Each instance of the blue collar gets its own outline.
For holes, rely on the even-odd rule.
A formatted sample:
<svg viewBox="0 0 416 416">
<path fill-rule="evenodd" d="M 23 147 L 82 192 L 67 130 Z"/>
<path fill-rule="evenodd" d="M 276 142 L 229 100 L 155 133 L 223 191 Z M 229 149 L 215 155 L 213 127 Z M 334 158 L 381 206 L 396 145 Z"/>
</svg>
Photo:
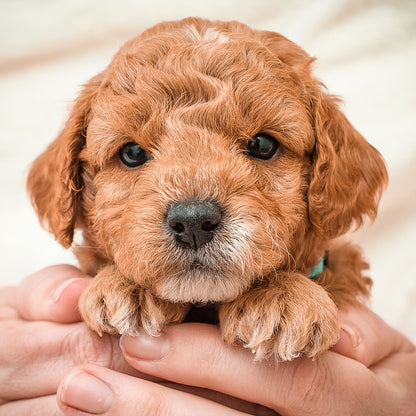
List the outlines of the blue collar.
<svg viewBox="0 0 416 416">
<path fill-rule="evenodd" d="M 309 268 L 307 272 L 307 276 L 311 279 L 314 279 L 320 275 L 324 270 L 325 266 L 327 266 L 328 258 L 328 251 L 327 253 L 326 251 L 324 256 L 320 258 L 319 263 Z"/>
</svg>

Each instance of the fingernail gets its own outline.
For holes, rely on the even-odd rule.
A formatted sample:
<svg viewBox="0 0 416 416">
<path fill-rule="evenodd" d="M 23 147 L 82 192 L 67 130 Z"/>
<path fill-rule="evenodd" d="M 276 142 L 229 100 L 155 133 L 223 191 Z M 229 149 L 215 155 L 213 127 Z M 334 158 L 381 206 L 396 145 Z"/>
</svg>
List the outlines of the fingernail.
<svg viewBox="0 0 416 416">
<path fill-rule="evenodd" d="M 361 339 L 357 331 L 347 325 L 342 325 L 340 335 L 340 339 L 337 343 L 346 343 L 350 344 L 352 348 L 356 348 L 360 345 L 361 341 Z"/>
<path fill-rule="evenodd" d="M 75 277 L 68 280 L 67 280 L 58 287 L 55 291 L 52 296 L 52 300 L 54 303 L 58 303 L 64 290 L 70 286 L 75 282 L 81 281 L 85 279 L 83 279 Z"/>
<path fill-rule="evenodd" d="M 120 344 L 122 350 L 126 358 L 141 360 L 153 361 L 160 360 L 168 354 L 170 347 L 170 343 L 167 337 L 163 334 L 156 336 L 151 336 L 143 330 L 139 330 L 139 334 L 135 336 L 125 336 L 121 337 Z"/>
<path fill-rule="evenodd" d="M 75 371 L 65 380 L 61 394 L 61 399 L 64 404 L 68 406 L 82 411 L 87 413 L 98 414 L 102 414 L 106 412 L 111 408 L 114 398 L 114 394 L 107 384 L 90 374 L 80 371 Z"/>
</svg>

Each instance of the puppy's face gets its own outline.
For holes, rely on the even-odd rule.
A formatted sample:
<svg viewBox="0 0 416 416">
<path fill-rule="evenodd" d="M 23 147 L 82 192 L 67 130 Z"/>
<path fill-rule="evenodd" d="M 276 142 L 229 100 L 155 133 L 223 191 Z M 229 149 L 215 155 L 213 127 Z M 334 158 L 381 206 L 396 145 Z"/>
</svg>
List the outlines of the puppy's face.
<svg viewBox="0 0 416 416">
<path fill-rule="evenodd" d="M 177 27 L 164 26 L 126 44 L 90 89 L 89 97 L 79 100 L 78 106 L 86 106 L 78 120 L 79 136 L 69 166 L 77 165 L 72 176 L 77 178 L 76 209 L 73 213 L 72 228 L 77 223 L 88 235 L 89 244 L 95 246 L 102 256 L 115 263 L 123 275 L 152 291 L 156 296 L 172 301 L 195 302 L 232 300 L 252 285 L 254 281 L 276 274 L 279 269 L 294 268 L 305 239 L 327 238 L 342 232 L 354 221 L 374 211 L 379 188 L 384 179 L 382 163 L 377 155 L 377 171 L 349 206 L 335 215 L 324 200 L 353 186 L 339 183 L 338 192 L 331 183 L 339 181 L 334 175 L 342 176 L 332 164 L 347 141 L 350 152 L 376 152 L 355 132 L 329 100 L 325 104 L 318 100 L 318 85 L 309 75 L 309 57 L 283 37 L 278 38 L 286 55 L 279 58 L 264 32 L 254 32 L 241 25 L 234 32 L 229 28 L 194 21 L 181 24 Z M 325 187 L 318 177 L 325 169 L 330 172 Z M 328 127 L 331 118 L 339 118 L 337 127 Z M 325 147 L 329 139 L 335 141 L 329 154 Z M 319 141 L 317 135 L 325 129 L 328 137 Z M 344 138 L 330 138 L 329 128 Z M 51 228 L 57 234 L 49 213 L 45 213 Z M 326 113 L 328 120 L 320 120 L 316 113 Z M 326 160 L 317 154 L 320 146 Z M 41 217 L 42 210 L 34 195 Z"/>
<path fill-rule="evenodd" d="M 98 244 L 105 246 L 107 256 L 113 258 L 123 274 L 150 288 L 157 296 L 174 301 L 220 301 L 232 299 L 250 286 L 254 279 L 268 274 L 288 263 L 293 246 L 293 238 L 307 222 L 307 206 L 305 197 L 311 162 L 310 157 L 314 144 L 312 127 L 308 119 L 302 86 L 288 70 L 262 47 L 258 52 L 246 41 L 235 42 L 211 31 L 212 40 L 196 40 L 188 28 L 166 53 L 152 63 L 143 51 L 154 48 L 152 40 L 143 42 L 132 57 L 138 61 L 132 72 L 128 65 L 114 68 L 108 84 L 97 96 L 87 134 L 86 146 L 81 157 L 86 167 L 92 167 L 94 180 L 88 186 L 94 189 L 93 197 L 86 199 L 85 212 Z"/>
</svg>

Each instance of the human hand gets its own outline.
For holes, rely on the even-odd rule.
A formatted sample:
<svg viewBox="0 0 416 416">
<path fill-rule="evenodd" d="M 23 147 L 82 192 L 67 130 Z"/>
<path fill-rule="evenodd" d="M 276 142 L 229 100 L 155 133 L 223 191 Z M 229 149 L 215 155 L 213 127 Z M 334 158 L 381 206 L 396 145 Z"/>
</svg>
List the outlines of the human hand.
<svg viewBox="0 0 416 416">
<path fill-rule="evenodd" d="M 138 375 L 125 361 L 120 351 L 118 338 L 107 336 L 99 337 L 93 334 L 81 320 L 77 307 L 79 296 L 89 283 L 90 279 L 82 275 L 76 267 L 61 265 L 46 268 L 30 276 L 16 287 L 0 288 L 0 416 L 40 415 L 45 416 L 61 414 L 56 402 L 56 393 L 59 383 L 70 370 L 79 364 L 92 363 L 112 368 L 122 372 Z"/>
<path fill-rule="evenodd" d="M 157 384 L 137 378 L 141 373 L 132 371 L 121 356 L 117 338 L 105 336 L 101 339 L 92 334 L 83 323 L 73 323 L 80 319 L 77 307 L 78 297 L 89 283 L 89 279 L 83 278 L 77 269 L 69 266 L 55 266 L 34 274 L 17 287 L 0 289 L 0 328 L 2 335 L 0 350 L 0 415 L 50 415 L 61 414 L 57 408 L 55 393 L 60 380 L 73 366 L 90 362 L 112 368 L 115 372 L 99 367 L 85 365 L 72 372 L 61 385 L 58 400 L 65 414 L 81 414 L 65 405 L 65 399 L 80 400 L 79 396 L 67 397 L 77 375 L 91 374 L 105 380 L 111 392 L 106 399 L 114 399 L 110 410 L 100 414 L 166 414 L 169 407 L 172 414 L 243 414 L 232 409 L 237 408 L 247 414 L 269 414 L 264 408 L 235 399 L 217 392 L 223 392 L 264 404 L 279 411 L 284 415 L 307 411 L 311 414 L 322 414 L 329 407 L 329 413 L 342 414 L 350 411 L 346 406 L 362 406 L 357 410 L 350 410 L 355 414 L 415 414 L 415 349 L 405 338 L 390 328 L 368 310 L 352 310 L 340 316 L 345 330 L 334 350 L 354 360 L 328 352 L 313 362 L 303 359 L 281 364 L 276 369 L 273 363 L 253 363 L 248 351 L 224 345 L 221 341 L 217 329 L 208 325 L 186 324 L 168 328 L 161 338 L 136 337 L 123 339 L 122 345 L 130 363 L 140 370 L 174 381 L 213 390 L 187 388 L 191 395 Z M 169 340 L 165 358 L 159 359 L 154 355 L 158 350 L 154 343 Z M 216 400 L 225 403 L 227 407 L 217 405 Z M 194 395 L 199 394 L 213 400 L 203 399 Z M 92 381 L 84 378 L 84 386 Z M 136 377 L 124 376 L 124 372 Z M 109 403 L 97 402 L 98 406 Z"/>
<path fill-rule="evenodd" d="M 338 345 L 315 360 L 303 358 L 277 365 L 273 362 L 254 362 L 249 351 L 223 344 L 217 327 L 200 324 L 184 324 L 168 327 L 160 337 L 151 337 L 143 333 L 136 337 L 122 337 L 121 346 L 128 362 L 140 371 L 172 382 L 190 386 L 185 392 L 125 375 L 98 366 L 82 366 L 72 371 L 59 387 L 58 400 L 63 413 L 70 416 L 91 414 L 114 415 L 210 415 L 277 414 L 262 407 L 242 407 L 229 402 L 224 405 L 215 401 L 225 399 L 216 397 L 210 400 L 195 395 L 193 388 L 219 392 L 263 405 L 282 415 L 382 415 L 416 415 L 416 348 L 402 335 L 387 325 L 376 315 L 365 308 L 352 308 L 345 312 L 341 312 L 341 324 L 343 329 Z"/>
<path fill-rule="evenodd" d="M 60 382 L 75 366 L 92 363 L 115 370 L 119 374 L 129 374 L 137 378 L 156 381 L 153 377 L 142 374 L 128 365 L 124 358 L 119 346 L 119 338 L 106 335 L 98 338 L 81 320 L 78 308 L 79 297 L 92 280 L 72 266 L 60 265 L 46 268 L 31 275 L 17 286 L 0 289 L 0 416 L 20 416 L 24 414 L 39 416 L 62 415 L 57 405 L 56 392 Z M 222 395 L 214 393 L 217 397 Z"/>
</svg>

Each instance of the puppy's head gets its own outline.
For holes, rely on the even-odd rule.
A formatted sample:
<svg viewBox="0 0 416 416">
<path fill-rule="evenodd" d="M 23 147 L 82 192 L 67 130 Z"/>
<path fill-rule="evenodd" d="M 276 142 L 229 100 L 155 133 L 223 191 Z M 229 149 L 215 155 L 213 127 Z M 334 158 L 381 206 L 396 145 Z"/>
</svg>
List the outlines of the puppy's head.
<svg viewBox="0 0 416 416">
<path fill-rule="evenodd" d="M 375 217 L 380 192 L 387 179 L 384 164 L 378 152 L 362 138 L 338 109 L 336 99 L 327 94 L 310 73 L 311 58 L 296 45 L 276 33 L 254 31 L 241 24 L 187 19 L 183 21 L 158 25 L 125 45 L 107 68 L 85 86 L 62 133 L 34 163 L 29 175 L 28 188 L 39 216 L 62 245 L 69 247 L 72 243 L 74 229 L 81 228 L 89 246 L 101 257 L 115 264 L 124 275 L 166 300 L 187 302 L 232 300 L 258 280 L 295 266 L 301 271 L 309 266 L 305 248 L 345 233 L 354 223 L 359 225 L 365 216 Z"/>
</svg>

